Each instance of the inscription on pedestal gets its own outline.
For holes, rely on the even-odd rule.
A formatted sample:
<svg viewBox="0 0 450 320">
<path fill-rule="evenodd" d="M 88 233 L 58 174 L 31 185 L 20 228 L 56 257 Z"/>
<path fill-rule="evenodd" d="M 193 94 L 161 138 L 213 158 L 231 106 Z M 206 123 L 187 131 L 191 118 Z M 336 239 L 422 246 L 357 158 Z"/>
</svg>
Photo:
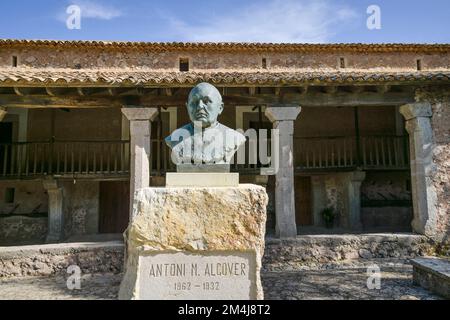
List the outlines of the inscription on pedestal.
<svg viewBox="0 0 450 320">
<path fill-rule="evenodd" d="M 193 253 L 181 252 L 147 253 L 139 257 L 141 266 L 139 274 L 139 293 L 140 299 L 184 299 L 188 300 L 199 299 L 235 299 L 256 299 L 255 253 L 249 252 L 215 251 L 217 252 Z"/>
</svg>

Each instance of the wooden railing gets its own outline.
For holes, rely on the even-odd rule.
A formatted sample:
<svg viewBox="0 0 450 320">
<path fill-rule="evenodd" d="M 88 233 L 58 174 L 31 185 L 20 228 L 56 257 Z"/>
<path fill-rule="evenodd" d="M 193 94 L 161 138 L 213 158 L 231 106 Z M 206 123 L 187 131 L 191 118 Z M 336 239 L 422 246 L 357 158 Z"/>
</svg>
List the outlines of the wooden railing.
<svg viewBox="0 0 450 320">
<path fill-rule="evenodd" d="M 128 141 L 55 141 L 51 142 L 25 142 L 0 144 L 0 177 L 19 177 L 47 175 L 88 174 L 88 175 L 103 174 L 127 174 L 129 170 L 129 155 L 130 153 Z"/>
<path fill-rule="evenodd" d="M 46 175 L 129 175 L 130 149 L 129 141 L 55 141 L 53 142 L 32 142 L 6 143 L 0 144 L 0 178 L 27 177 Z M 294 161 L 296 170 L 316 170 L 329 169 L 336 170 L 348 168 L 359 167 L 366 169 L 407 169 L 409 165 L 409 154 L 407 137 L 399 136 L 364 136 L 357 139 L 353 137 L 294 137 Z M 161 176 L 170 171 L 175 171 L 175 166 L 170 159 L 170 150 L 165 144 L 164 140 L 151 139 L 151 175 Z M 251 156 L 257 149 L 246 143 L 245 164 L 238 164 L 236 159 L 231 167 L 232 171 L 239 172 L 243 174 L 259 174 L 261 167 L 271 166 L 259 162 L 256 158 Z M 270 138 L 268 142 L 268 156 L 271 155 Z"/>
<path fill-rule="evenodd" d="M 354 137 L 294 137 L 294 158 L 296 170 L 319 169 L 329 169 L 359 167 L 366 169 L 407 169 L 409 166 L 409 161 L 408 138 L 404 136 L 363 136 L 358 139 Z"/>
<path fill-rule="evenodd" d="M 176 171 L 176 166 L 171 160 L 171 152 L 163 139 L 151 139 L 151 150 L 150 159 L 151 175 L 159 176 L 163 175 L 167 172 L 171 172 Z"/>
</svg>

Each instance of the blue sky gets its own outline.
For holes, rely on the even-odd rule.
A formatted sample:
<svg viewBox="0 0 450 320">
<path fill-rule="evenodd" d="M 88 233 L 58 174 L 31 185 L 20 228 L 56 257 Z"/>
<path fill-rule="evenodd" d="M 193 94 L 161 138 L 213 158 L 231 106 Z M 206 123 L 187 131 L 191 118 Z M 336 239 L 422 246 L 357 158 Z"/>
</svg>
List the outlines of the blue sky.
<svg viewBox="0 0 450 320">
<path fill-rule="evenodd" d="M 385 42 L 450 43 L 450 0 L 411 1 L 401 0 L 268 0 L 166 0 L 162 1 L 114 0 L 16 0 L 0 2 L 0 38 L 39 39 L 146 41 L 196 41 L 291 42 L 329 43 L 338 42 L 361 42 L 366 43 Z M 81 8 L 81 30 L 71 30 L 66 27 L 67 7 L 73 3 Z M 381 13 L 381 29 L 369 30 L 365 24 L 369 15 L 366 11 L 369 5 L 378 5 Z"/>
</svg>

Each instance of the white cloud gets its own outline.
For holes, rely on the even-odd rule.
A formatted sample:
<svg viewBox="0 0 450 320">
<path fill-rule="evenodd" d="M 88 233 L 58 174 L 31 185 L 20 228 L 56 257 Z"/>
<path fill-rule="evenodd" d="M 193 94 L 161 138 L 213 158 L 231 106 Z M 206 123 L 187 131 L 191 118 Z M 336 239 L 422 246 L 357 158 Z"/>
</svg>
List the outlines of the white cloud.
<svg viewBox="0 0 450 320">
<path fill-rule="evenodd" d="M 102 4 L 100 2 L 96 2 L 87 0 L 76 0 L 68 2 L 67 7 L 65 7 L 63 12 L 58 15 L 58 20 L 65 21 L 67 17 L 66 8 L 72 5 L 76 5 L 80 7 L 81 11 L 81 17 L 86 18 L 106 20 L 110 20 L 119 17 L 123 15 L 122 11 L 114 7 Z"/>
<path fill-rule="evenodd" d="M 311 43 L 326 42 L 334 35 L 337 29 L 350 22 L 356 17 L 356 12 L 351 8 L 332 4 L 330 0 L 272 0 L 268 2 L 261 2 L 257 4 L 240 8 L 239 12 L 224 12 L 217 16 L 212 15 L 206 18 L 207 22 L 200 25 L 185 21 L 179 18 L 168 15 L 163 16 L 168 22 L 172 32 L 176 34 L 185 41 L 212 41 L 273 42 L 307 42 Z"/>
</svg>

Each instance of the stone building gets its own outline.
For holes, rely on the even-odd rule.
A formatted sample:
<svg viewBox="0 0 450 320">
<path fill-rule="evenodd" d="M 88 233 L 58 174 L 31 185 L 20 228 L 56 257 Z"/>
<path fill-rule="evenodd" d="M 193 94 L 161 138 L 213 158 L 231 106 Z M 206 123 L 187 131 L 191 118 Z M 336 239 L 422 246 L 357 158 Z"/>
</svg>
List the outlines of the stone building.
<svg viewBox="0 0 450 320">
<path fill-rule="evenodd" d="M 129 220 L 130 190 L 147 185 L 164 185 L 165 172 L 174 170 L 164 138 L 173 130 L 188 122 L 185 104 L 189 90 L 197 83 L 204 81 L 214 84 L 222 93 L 226 107 L 219 120 L 231 128 L 280 129 L 280 169 L 276 175 L 261 175 L 262 164 L 257 161 L 232 166 L 232 170 L 240 172 L 241 181 L 265 185 L 270 195 L 267 231 L 285 239 L 299 234 L 333 233 L 405 232 L 423 234 L 438 241 L 447 240 L 450 233 L 450 45 L 382 44 L 326 44 L 146 43 L 0 40 L 0 245 L 67 241 L 76 236 L 123 232 Z M 332 228 L 326 228 L 322 212 L 331 207 L 335 215 Z M 135 170 L 150 171 L 150 182 L 129 173 Z"/>
</svg>

